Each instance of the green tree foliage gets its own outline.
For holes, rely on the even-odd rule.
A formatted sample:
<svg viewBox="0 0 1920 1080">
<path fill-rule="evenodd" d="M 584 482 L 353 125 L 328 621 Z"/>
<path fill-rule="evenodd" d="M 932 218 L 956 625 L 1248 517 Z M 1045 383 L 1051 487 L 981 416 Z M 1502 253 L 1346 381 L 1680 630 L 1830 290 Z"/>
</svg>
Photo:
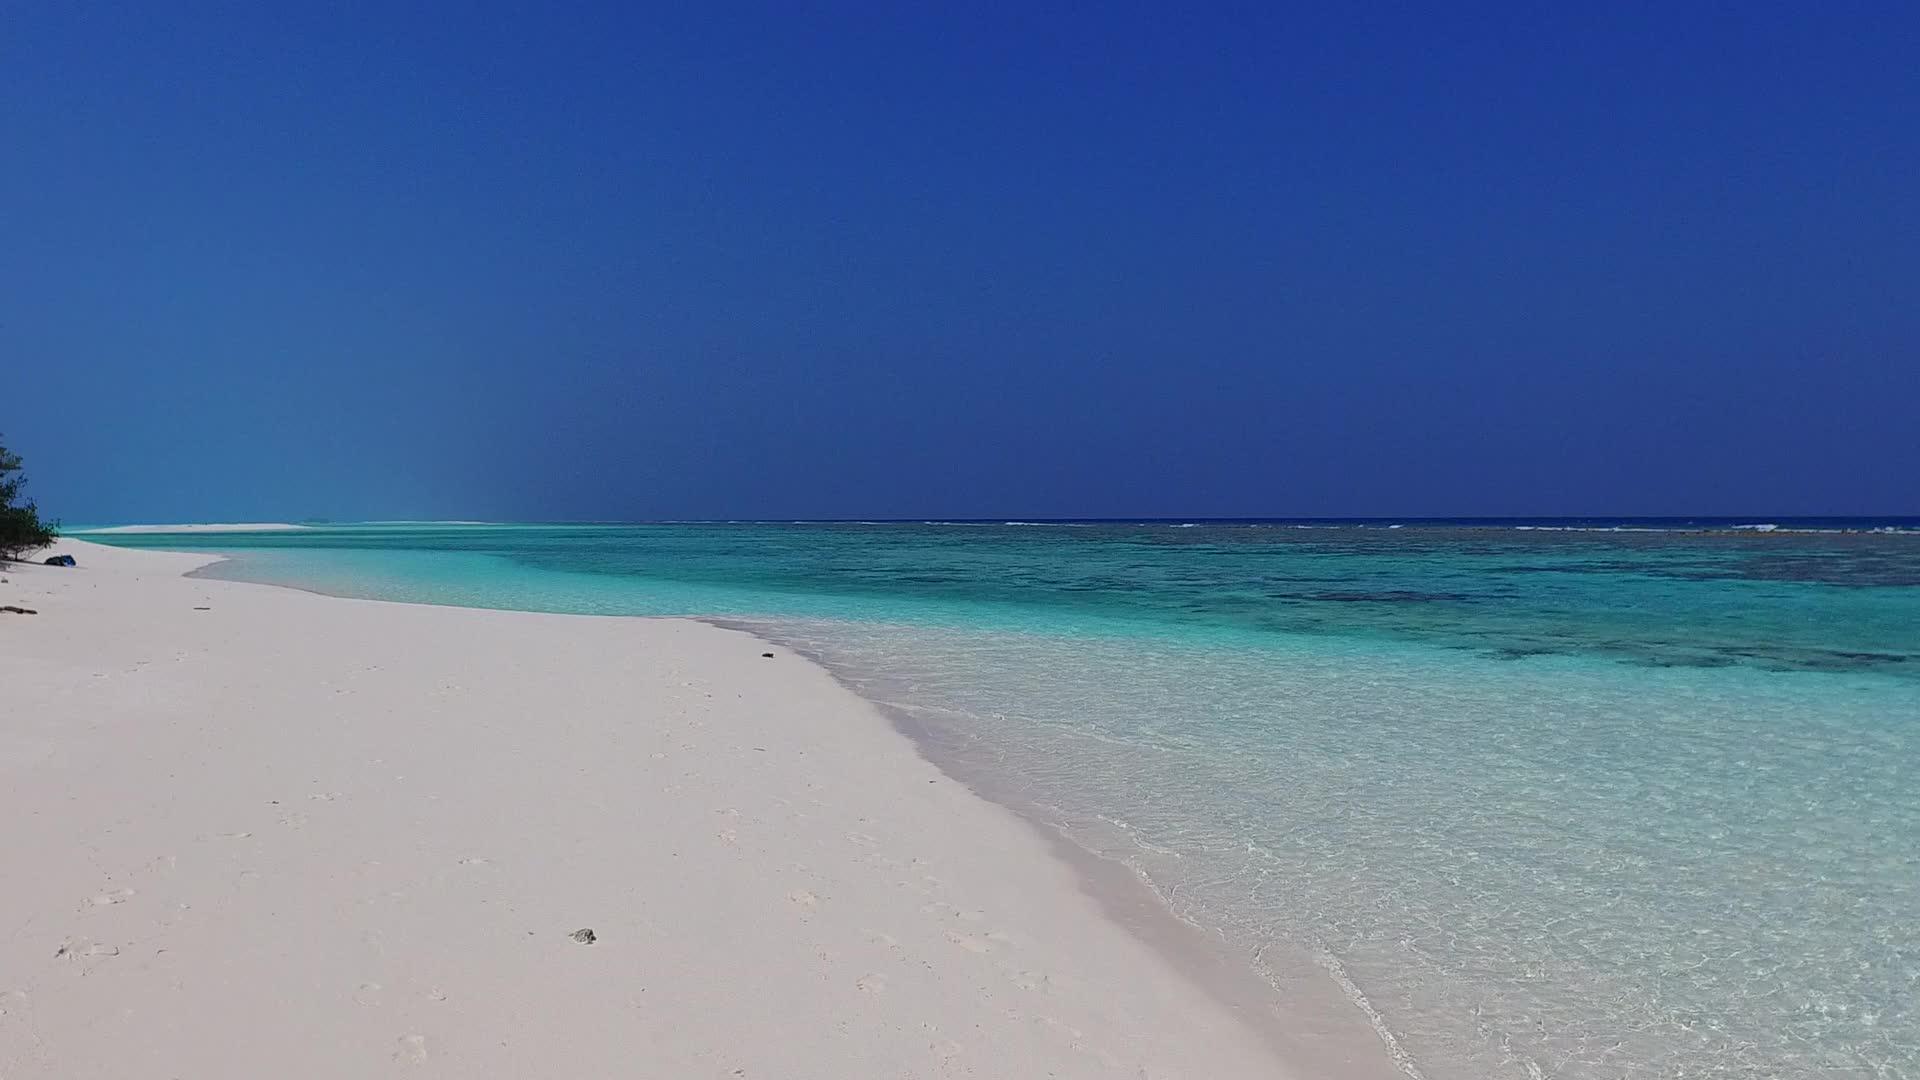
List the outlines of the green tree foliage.
<svg viewBox="0 0 1920 1080">
<path fill-rule="evenodd" d="M 41 521 L 35 502 L 20 495 L 26 483 L 20 457 L 0 443 L 0 560 L 17 560 L 27 553 L 52 542 L 56 535 L 55 526 Z"/>
</svg>

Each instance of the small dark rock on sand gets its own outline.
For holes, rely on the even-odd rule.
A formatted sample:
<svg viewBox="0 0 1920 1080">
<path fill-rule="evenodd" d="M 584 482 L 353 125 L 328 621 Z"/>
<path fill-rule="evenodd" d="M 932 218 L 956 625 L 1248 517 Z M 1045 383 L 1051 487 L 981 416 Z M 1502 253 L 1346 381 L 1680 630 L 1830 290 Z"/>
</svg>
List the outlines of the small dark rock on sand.
<svg viewBox="0 0 1920 1080">
<path fill-rule="evenodd" d="M 569 935 L 571 939 L 579 943 L 589 945 L 594 944 L 596 940 L 596 936 L 593 930 L 589 928 L 582 928 Z"/>
<path fill-rule="evenodd" d="M 774 658 L 775 653 L 769 652 L 765 652 L 760 655 L 764 658 Z"/>
</svg>

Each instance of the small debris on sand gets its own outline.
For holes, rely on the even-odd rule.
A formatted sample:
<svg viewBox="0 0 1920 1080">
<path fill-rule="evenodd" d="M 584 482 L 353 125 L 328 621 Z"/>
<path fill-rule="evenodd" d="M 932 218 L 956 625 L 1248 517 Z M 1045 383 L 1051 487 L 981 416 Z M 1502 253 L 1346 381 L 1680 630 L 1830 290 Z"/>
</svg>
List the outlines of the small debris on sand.
<svg viewBox="0 0 1920 1080">
<path fill-rule="evenodd" d="M 571 939 L 579 943 L 590 945 L 595 943 L 596 939 L 595 932 L 589 928 L 582 928 L 569 935 Z"/>
<path fill-rule="evenodd" d="M 11 605 L 0 606 L 0 613 L 9 613 L 27 615 L 34 615 L 38 613 L 37 610 Z"/>
<path fill-rule="evenodd" d="M 771 652 L 764 652 L 761 654 L 762 658 L 774 658 L 775 654 Z"/>
</svg>

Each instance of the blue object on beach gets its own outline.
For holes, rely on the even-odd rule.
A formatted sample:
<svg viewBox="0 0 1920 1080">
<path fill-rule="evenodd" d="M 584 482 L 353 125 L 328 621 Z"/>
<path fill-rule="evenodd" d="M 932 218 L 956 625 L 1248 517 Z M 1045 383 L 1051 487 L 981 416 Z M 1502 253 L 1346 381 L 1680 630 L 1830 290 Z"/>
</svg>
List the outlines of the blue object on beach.
<svg viewBox="0 0 1920 1080">
<path fill-rule="evenodd" d="M 51 556 L 44 560 L 45 565 L 53 566 L 74 567 L 77 563 L 74 557 L 66 554 Z"/>
</svg>

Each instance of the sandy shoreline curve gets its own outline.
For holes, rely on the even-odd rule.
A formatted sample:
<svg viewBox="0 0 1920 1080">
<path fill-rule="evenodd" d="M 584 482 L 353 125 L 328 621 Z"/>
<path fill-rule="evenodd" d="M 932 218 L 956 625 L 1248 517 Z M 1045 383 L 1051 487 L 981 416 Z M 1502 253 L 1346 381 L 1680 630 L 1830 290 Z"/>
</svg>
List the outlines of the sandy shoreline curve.
<svg viewBox="0 0 1920 1080">
<path fill-rule="evenodd" d="M 1112 918 L 1032 828 L 929 765 L 876 711 L 812 663 L 747 635 L 688 620 L 554 615 L 382 603 L 182 575 L 214 557 L 63 542 L 81 567 L 5 566 L 0 601 L 39 612 L 0 616 L 0 814 L 0 860 L 16 870 L 0 895 L 0 1076 L 23 1077 L 197 1076 L 1230 1077 L 1388 1076 L 1360 1047 L 1351 1062 L 1284 1058 L 1264 1017 L 1238 1015 Z"/>
</svg>

